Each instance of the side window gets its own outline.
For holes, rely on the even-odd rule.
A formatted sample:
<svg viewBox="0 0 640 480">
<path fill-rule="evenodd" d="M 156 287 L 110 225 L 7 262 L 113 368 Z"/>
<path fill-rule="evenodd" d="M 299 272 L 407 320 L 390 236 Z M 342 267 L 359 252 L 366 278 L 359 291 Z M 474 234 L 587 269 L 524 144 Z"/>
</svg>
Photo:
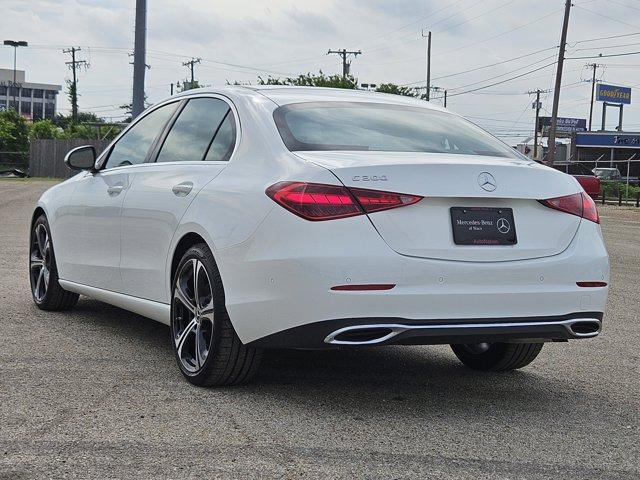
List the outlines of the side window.
<svg viewBox="0 0 640 480">
<path fill-rule="evenodd" d="M 184 161 L 202 161 L 215 133 L 229 110 L 227 103 L 221 100 L 212 98 L 198 98 L 189 100 L 170 130 L 158 155 L 157 162 Z"/>
<path fill-rule="evenodd" d="M 236 134 L 235 121 L 233 113 L 230 109 L 222 124 L 218 130 L 205 158 L 206 161 L 228 161 L 232 155 L 236 139 Z"/>
<path fill-rule="evenodd" d="M 123 135 L 113 147 L 106 164 L 104 168 L 110 168 L 127 165 L 131 165 L 143 163 L 150 148 L 155 139 L 175 110 L 178 102 L 174 102 L 166 105 L 155 110 L 144 117 L 139 121 L 127 132 Z"/>
</svg>

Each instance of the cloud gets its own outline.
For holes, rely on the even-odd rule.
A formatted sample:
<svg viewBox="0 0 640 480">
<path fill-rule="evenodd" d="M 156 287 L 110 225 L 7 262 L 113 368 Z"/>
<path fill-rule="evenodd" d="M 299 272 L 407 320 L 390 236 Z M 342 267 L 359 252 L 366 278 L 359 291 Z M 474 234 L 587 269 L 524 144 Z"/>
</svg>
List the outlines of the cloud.
<svg viewBox="0 0 640 480">
<path fill-rule="evenodd" d="M 425 77 L 425 41 L 420 32 L 424 27 L 433 30 L 432 77 L 446 77 L 432 83 L 449 90 L 449 108 L 472 117 L 494 133 L 526 135 L 534 123 L 530 97 L 524 92 L 552 86 L 554 67 L 474 93 L 455 96 L 466 84 L 488 85 L 545 64 L 538 62 L 554 50 L 462 75 L 449 75 L 558 45 L 563 6 L 557 1 L 453 0 L 355 0 L 302 2 L 298 0 L 253 1 L 249 0 L 193 0 L 189 1 L 155 0 L 148 3 L 147 63 L 151 65 L 145 76 L 148 99 L 155 103 L 169 94 L 170 84 L 186 78 L 189 72 L 181 63 L 192 57 L 202 57 L 202 63 L 196 66 L 196 76 L 203 84 L 222 85 L 228 81 L 256 82 L 258 75 L 284 76 L 321 70 L 328 74 L 341 73 L 341 60 L 335 55 L 326 55 L 328 48 L 362 49 L 363 54 L 352 61 L 352 73 L 365 83 L 395 82 L 399 84 L 419 82 Z M 133 48 L 135 0 L 3 0 L 3 33 L 5 37 L 29 40 L 30 47 L 18 51 L 18 66 L 26 70 L 28 80 L 63 84 L 70 74 L 64 62 L 70 59 L 61 52 L 64 47 L 82 46 L 81 58 L 89 60 L 92 66 L 79 77 L 80 107 L 108 117 L 123 114 L 116 106 L 130 101 L 132 68 L 128 54 Z M 560 112 L 561 116 L 588 116 L 590 86 L 579 81 L 588 77 L 584 60 L 566 61 Z M 571 13 L 569 41 L 638 32 L 635 28 L 597 16 L 576 6 Z M 604 71 L 604 80 L 623 85 L 640 84 L 640 70 L 627 67 L 638 63 L 636 56 L 597 60 L 610 65 Z M 568 57 L 626 50 L 622 48 L 597 50 L 608 46 L 639 41 L 640 36 L 570 45 Z M 625 109 L 625 125 L 640 124 L 640 116 L 633 105 Z M 12 66 L 12 50 L 6 47 L 0 50 L 1 67 Z M 550 110 L 551 96 L 545 93 L 542 108 Z M 68 100 L 61 95 L 58 106 L 68 110 Z M 620 18 L 634 11 L 618 6 Z M 588 8 L 597 12 L 599 6 L 595 1 Z"/>
</svg>

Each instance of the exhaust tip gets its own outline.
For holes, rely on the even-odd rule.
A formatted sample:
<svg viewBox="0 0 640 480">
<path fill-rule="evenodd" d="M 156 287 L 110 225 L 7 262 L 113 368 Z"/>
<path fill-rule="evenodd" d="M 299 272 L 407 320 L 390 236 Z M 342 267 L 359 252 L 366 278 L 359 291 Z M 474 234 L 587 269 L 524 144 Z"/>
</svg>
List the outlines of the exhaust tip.
<svg viewBox="0 0 640 480">
<path fill-rule="evenodd" d="M 358 329 L 347 331 L 340 333 L 333 338 L 341 342 L 357 343 L 370 342 L 375 341 L 388 336 L 394 331 L 390 328 L 365 328 L 361 329 Z"/>
<path fill-rule="evenodd" d="M 381 343 L 395 336 L 407 328 L 398 328 L 391 325 L 378 326 L 372 325 L 363 325 L 361 326 L 355 326 L 347 327 L 337 330 L 330 334 L 325 338 L 324 342 L 328 344 L 345 345 L 372 345 Z"/>
<path fill-rule="evenodd" d="M 598 335 L 600 331 L 601 325 L 600 321 L 594 320 L 581 320 L 573 322 L 569 325 L 569 329 L 574 336 L 582 337 L 589 337 Z"/>
</svg>

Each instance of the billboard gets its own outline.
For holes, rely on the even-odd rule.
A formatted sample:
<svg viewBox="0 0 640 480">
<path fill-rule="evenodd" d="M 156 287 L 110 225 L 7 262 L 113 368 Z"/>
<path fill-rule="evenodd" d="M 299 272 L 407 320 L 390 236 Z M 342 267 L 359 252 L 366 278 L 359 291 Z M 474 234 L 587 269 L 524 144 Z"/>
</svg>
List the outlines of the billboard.
<svg viewBox="0 0 640 480">
<path fill-rule="evenodd" d="M 586 119 L 577 118 L 557 117 L 556 137 L 570 137 L 572 133 L 586 131 Z M 538 131 L 545 135 L 547 135 L 549 131 L 551 123 L 551 117 L 543 116 L 538 118 Z"/>
<path fill-rule="evenodd" d="M 601 133 L 577 133 L 575 139 L 575 143 L 577 147 L 599 147 L 622 148 L 629 148 L 640 149 L 640 134 Z"/>
<path fill-rule="evenodd" d="M 609 103 L 626 104 L 631 104 L 631 88 L 604 84 L 596 84 L 596 100 Z"/>
</svg>

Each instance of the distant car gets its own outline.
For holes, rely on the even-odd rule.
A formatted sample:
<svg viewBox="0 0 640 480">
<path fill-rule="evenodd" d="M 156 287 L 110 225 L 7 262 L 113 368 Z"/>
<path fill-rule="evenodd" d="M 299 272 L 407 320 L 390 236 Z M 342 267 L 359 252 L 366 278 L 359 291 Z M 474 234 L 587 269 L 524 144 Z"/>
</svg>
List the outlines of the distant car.
<svg viewBox="0 0 640 480">
<path fill-rule="evenodd" d="M 556 164 L 555 168 L 571 175 L 578 181 L 588 195 L 595 199 L 599 198 L 601 184 L 600 179 L 595 176 L 588 168 L 581 163 L 576 162 L 571 164 L 561 165 Z"/>
<path fill-rule="evenodd" d="M 247 380 L 257 369 L 263 348 L 353 348 L 376 345 L 450 344 L 457 358 L 476 370 L 509 371 L 533 362 L 546 341 L 589 338 L 599 335 L 608 291 L 609 265 L 595 204 L 574 178 L 528 159 L 462 117 L 420 100 L 371 92 L 315 88 L 230 87 L 189 90 L 153 106 L 136 119 L 96 158 L 93 147 L 80 147 L 67 153 L 66 164 L 81 173 L 43 193 L 34 211 L 31 226 L 29 267 L 32 297 L 42 310 L 65 310 L 74 306 L 80 293 L 168 324 L 174 355 L 183 376 L 200 386 L 235 384 Z"/>
<path fill-rule="evenodd" d="M 619 181 L 621 178 L 621 174 L 618 168 L 602 168 L 598 167 L 593 169 L 593 173 L 598 179 L 606 181 Z"/>
</svg>

